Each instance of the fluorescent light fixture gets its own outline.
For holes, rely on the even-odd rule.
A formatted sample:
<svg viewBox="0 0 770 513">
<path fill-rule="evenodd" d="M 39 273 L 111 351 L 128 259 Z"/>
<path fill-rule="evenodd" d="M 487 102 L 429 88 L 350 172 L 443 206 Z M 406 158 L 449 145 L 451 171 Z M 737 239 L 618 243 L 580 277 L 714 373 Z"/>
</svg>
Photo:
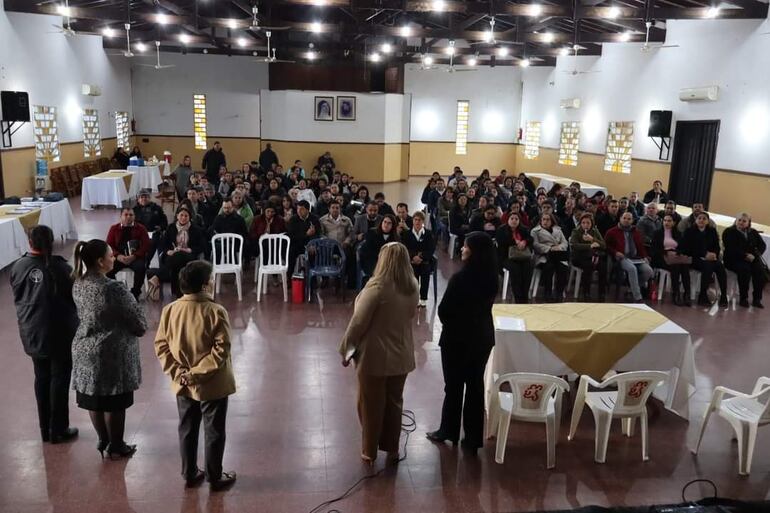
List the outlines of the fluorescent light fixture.
<svg viewBox="0 0 770 513">
<path fill-rule="evenodd" d="M 470 57 L 466 62 L 467 65 L 470 66 L 475 66 L 477 63 L 477 59 L 474 57 Z"/>
<path fill-rule="evenodd" d="M 156 14 L 155 19 L 158 24 L 165 25 L 169 23 L 169 19 L 167 15 L 161 13 L 157 13 L 159 14 Z"/>
<path fill-rule="evenodd" d="M 542 6 L 539 4 L 532 4 L 529 9 L 529 11 L 528 15 L 531 16 L 538 16 L 542 14 Z"/>
<path fill-rule="evenodd" d="M 234 19 L 228 19 L 226 22 L 227 27 L 231 29 L 233 29 L 237 28 L 237 21 Z"/>
<path fill-rule="evenodd" d="M 423 63 L 428 66 L 433 64 L 434 60 L 431 56 L 424 56 L 423 59 Z"/>
<path fill-rule="evenodd" d="M 59 6 L 58 4 L 56 9 L 58 13 L 62 16 L 66 17 L 70 17 L 71 15 L 71 9 L 67 6 L 60 4 Z"/>
<path fill-rule="evenodd" d="M 375 52 L 370 55 L 370 60 L 373 62 L 380 62 L 381 58 L 380 54 Z"/>
<path fill-rule="evenodd" d="M 564 47 L 566 48 L 561 48 L 559 51 L 559 55 L 562 56 L 568 56 L 570 53 L 570 48 Z"/>
<path fill-rule="evenodd" d="M 412 33 L 412 31 L 411 27 L 407 26 L 403 26 L 400 30 L 400 35 L 403 37 L 410 37 Z"/>
<path fill-rule="evenodd" d="M 432 9 L 435 11 L 439 11 L 439 12 L 444 10 L 446 6 L 446 4 L 444 0 L 433 0 L 432 3 Z"/>
<path fill-rule="evenodd" d="M 180 34 L 179 37 L 180 42 L 181 42 L 184 44 L 188 44 L 191 40 L 190 36 L 186 34 Z"/>
<path fill-rule="evenodd" d="M 115 35 L 115 31 L 110 27 L 106 27 L 102 30 L 102 34 L 106 37 L 114 37 Z"/>
<path fill-rule="evenodd" d="M 554 40 L 555 39 L 555 35 L 554 34 L 550 32 L 547 32 L 543 34 L 543 42 L 548 43 L 552 43 Z"/>
<path fill-rule="evenodd" d="M 311 22 L 311 31 L 314 33 L 319 33 L 323 30 L 322 29 L 321 23 L 317 22 L 313 22 L 312 24 Z"/>
<path fill-rule="evenodd" d="M 306 53 L 306 58 L 309 60 L 314 60 L 316 57 L 316 52 L 315 52 L 311 50 Z"/>
<path fill-rule="evenodd" d="M 146 44 L 145 44 L 141 42 L 137 42 L 135 45 L 136 50 L 140 52 L 142 52 L 146 51 L 147 47 Z"/>
<path fill-rule="evenodd" d="M 530 66 L 530 60 L 526 58 L 521 60 L 520 59 L 519 64 L 520 66 L 525 68 Z"/>
<path fill-rule="evenodd" d="M 621 42 L 626 42 L 630 41 L 631 37 L 631 32 L 627 31 L 620 34 L 619 38 Z"/>
<path fill-rule="evenodd" d="M 312 3 L 313 5 L 318 6 L 324 6 L 327 4 L 326 0 L 313 0 Z"/>
<path fill-rule="evenodd" d="M 392 52 L 392 48 L 391 44 L 387 43 L 383 43 L 380 48 L 383 53 L 388 54 Z"/>
<path fill-rule="evenodd" d="M 617 7 L 611 7 L 607 12 L 607 18 L 609 18 L 614 19 L 619 17 L 621 13 L 620 9 Z"/>
<path fill-rule="evenodd" d="M 509 52 L 509 49 L 506 47 L 500 47 L 497 52 L 499 57 L 504 57 L 508 56 Z"/>
<path fill-rule="evenodd" d="M 247 45 L 247 41 L 245 38 L 241 37 L 238 37 L 236 41 L 239 47 L 244 47 Z"/>
<path fill-rule="evenodd" d="M 720 13 L 720 8 L 718 7 L 712 7 L 707 10 L 705 17 L 707 18 L 711 18 L 712 19 L 718 17 Z"/>
</svg>

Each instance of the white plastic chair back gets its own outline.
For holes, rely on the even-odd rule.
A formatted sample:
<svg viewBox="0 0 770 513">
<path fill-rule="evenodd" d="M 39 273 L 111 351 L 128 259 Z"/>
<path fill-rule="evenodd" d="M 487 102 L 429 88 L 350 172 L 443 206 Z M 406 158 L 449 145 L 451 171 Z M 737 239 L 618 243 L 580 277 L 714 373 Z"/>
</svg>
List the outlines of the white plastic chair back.
<svg viewBox="0 0 770 513">
<path fill-rule="evenodd" d="M 260 271 L 264 274 L 269 273 L 276 274 L 282 271 L 288 271 L 289 259 L 290 240 L 288 236 L 283 234 L 264 234 L 259 239 Z"/>
<path fill-rule="evenodd" d="M 527 417 L 542 420 L 548 413 L 549 400 L 554 399 L 560 404 L 563 392 L 569 391 L 569 384 L 561 378 L 549 375 L 536 373 L 508 373 L 499 377 L 495 383 L 494 392 L 500 392 L 501 385 L 508 383 L 510 387 L 513 401 L 512 412 L 514 416 L 522 418 Z"/>
<path fill-rule="evenodd" d="M 243 236 L 236 234 L 227 233 L 225 234 L 218 234 L 214 235 L 211 241 L 212 247 L 212 256 L 215 273 L 217 268 L 230 270 L 242 267 L 242 259 L 244 243 Z"/>
<path fill-rule="evenodd" d="M 613 411 L 613 416 L 631 416 L 640 414 L 646 407 L 646 403 L 649 397 L 657 386 L 668 379 L 668 374 L 660 371 L 637 371 L 617 374 L 604 381 L 600 384 L 600 388 L 605 388 L 613 385 L 617 385 L 618 391 Z"/>
</svg>

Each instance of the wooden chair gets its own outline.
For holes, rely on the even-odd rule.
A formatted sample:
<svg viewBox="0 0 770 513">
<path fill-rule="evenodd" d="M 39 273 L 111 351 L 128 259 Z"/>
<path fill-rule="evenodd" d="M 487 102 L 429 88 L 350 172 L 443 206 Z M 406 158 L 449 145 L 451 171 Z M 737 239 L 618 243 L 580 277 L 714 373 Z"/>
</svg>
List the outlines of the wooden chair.
<svg viewBox="0 0 770 513">
<path fill-rule="evenodd" d="M 163 183 L 159 185 L 159 191 L 157 198 L 160 202 L 162 208 L 168 203 L 172 205 L 172 210 L 176 210 L 177 198 L 175 182 L 176 178 L 175 175 L 168 175 L 163 177 Z"/>
<path fill-rule="evenodd" d="M 65 192 L 68 197 L 74 197 L 79 194 L 76 179 L 73 179 L 73 174 L 75 175 L 77 174 L 72 172 L 69 166 L 64 166 L 60 168 Z"/>
<path fill-rule="evenodd" d="M 104 157 L 98 160 L 98 162 L 100 171 L 96 172 L 102 172 L 110 170 L 112 166 L 111 161 L 108 157 Z"/>
</svg>

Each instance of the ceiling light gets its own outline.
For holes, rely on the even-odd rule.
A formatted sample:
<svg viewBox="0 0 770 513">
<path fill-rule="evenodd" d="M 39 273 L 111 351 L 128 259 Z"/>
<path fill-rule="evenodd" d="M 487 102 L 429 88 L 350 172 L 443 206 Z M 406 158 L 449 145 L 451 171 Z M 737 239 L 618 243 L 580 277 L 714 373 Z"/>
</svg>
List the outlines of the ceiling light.
<svg viewBox="0 0 770 513">
<path fill-rule="evenodd" d="M 311 22 L 311 31 L 314 33 L 319 33 L 323 30 L 322 29 L 321 23 L 317 22 L 313 22 L 312 24 Z"/>
<path fill-rule="evenodd" d="M 539 4 L 532 4 L 529 9 L 529 11 L 528 15 L 531 16 L 538 16 L 542 14 L 542 6 Z"/>
<path fill-rule="evenodd" d="M 380 54 L 375 52 L 370 55 L 370 60 L 373 62 L 380 62 L 381 58 Z"/>
<path fill-rule="evenodd" d="M 66 17 L 70 17 L 71 15 L 71 10 L 68 6 L 64 5 L 58 5 L 56 9 L 58 13 L 62 16 Z"/>
<path fill-rule="evenodd" d="M 169 23 L 169 19 L 167 15 L 160 13 L 158 13 L 155 18 L 157 23 L 163 25 L 165 25 Z"/>
<path fill-rule="evenodd" d="M 112 28 L 108 27 L 106 27 L 102 30 L 102 34 L 106 37 L 114 37 L 115 33 L 115 32 Z"/>
<path fill-rule="evenodd" d="M 236 39 L 237 44 L 241 47 L 245 47 L 247 45 L 247 41 L 245 38 L 241 37 L 240 37 Z"/>
<path fill-rule="evenodd" d="M 227 27 L 231 29 L 233 29 L 237 28 L 237 21 L 234 19 L 228 19 L 226 22 Z"/>
<path fill-rule="evenodd" d="M 621 13 L 620 9 L 617 7 L 611 7 L 607 12 L 607 18 L 609 18 L 614 19 L 619 17 Z"/>
<path fill-rule="evenodd" d="M 543 42 L 547 43 L 551 43 L 553 42 L 555 38 L 554 34 L 550 32 L 547 32 L 543 34 L 542 38 Z"/>
<path fill-rule="evenodd" d="M 559 51 L 559 55 L 562 56 L 568 56 L 570 53 L 570 48 L 564 47 L 566 48 L 561 48 Z"/>
<path fill-rule="evenodd" d="M 475 66 L 477 63 L 477 59 L 474 57 L 470 57 L 466 62 L 467 65 L 470 66 Z"/>
<path fill-rule="evenodd" d="M 423 59 L 423 64 L 428 65 L 428 66 L 432 64 L 433 64 L 434 60 L 431 56 L 424 56 Z"/>
<path fill-rule="evenodd" d="M 208 54 L 208 49 L 203 48 L 205 49 L 202 50 L 203 54 Z"/>
<path fill-rule="evenodd" d="M 137 42 L 135 45 L 136 50 L 140 51 L 138 52 L 142 52 L 146 51 L 147 47 L 144 43 L 140 42 Z"/>
<path fill-rule="evenodd" d="M 621 34 L 620 34 L 619 38 L 621 42 L 626 42 L 630 41 L 631 37 L 631 32 L 626 31 Z"/>
<path fill-rule="evenodd" d="M 306 53 L 306 58 L 309 60 L 313 60 L 316 58 L 316 54 L 315 52 L 311 50 Z"/>
<path fill-rule="evenodd" d="M 180 34 L 179 37 L 180 42 L 181 42 L 184 44 L 188 44 L 191 40 L 190 36 L 186 34 Z"/>
<path fill-rule="evenodd" d="M 708 18 L 715 18 L 719 16 L 720 11 L 719 7 L 712 7 L 707 10 L 705 17 Z"/>
<path fill-rule="evenodd" d="M 444 0 L 433 0 L 432 5 L 432 9 L 435 11 L 439 11 L 439 12 L 444 10 L 446 6 L 446 4 Z"/>
<path fill-rule="evenodd" d="M 400 30 L 400 35 L 403 37 L 407 37 L 411 36 L 412 32 L 411 27 L 407 26 L 403 26 Z"/>
<path fill-rule="evenodd" d="M 454 46 L 450 46 L 445 49 L 445 50 L 448 55 L 454 55 L 455 53 L 455 48 Z"/>
<path fill-rule="evenodd" d="M 316 6 L 324 6 L 327 4 L 326 0 L 312 0 L 312 4 Z"/>
<path fill-rule="evenodd" d="M 488 43 L 492 41 L 494 38 L 493 32 L 491 30 L 485 32 L 483 38 L 484 42 Z"/>
<path fill-rule="evenodd" d="M 506 47 L 499 47 L 497 52 L 500 57 L 505 57 L 508 55 L 509 51 L 510 50 Z"/>
<path fill-rule="evenodd" d="M 387 43 L 383 43 L 380 48 L 383 53 L 388 54 L 392 52 L 392 48 L 391 44 Z"/>
<path fill-rule="evenodd" d="M 522 67 L 529 67 L 530 65 L 530 60 L 526 58 L 519 61 L 519 65 Z"/>
</svg>

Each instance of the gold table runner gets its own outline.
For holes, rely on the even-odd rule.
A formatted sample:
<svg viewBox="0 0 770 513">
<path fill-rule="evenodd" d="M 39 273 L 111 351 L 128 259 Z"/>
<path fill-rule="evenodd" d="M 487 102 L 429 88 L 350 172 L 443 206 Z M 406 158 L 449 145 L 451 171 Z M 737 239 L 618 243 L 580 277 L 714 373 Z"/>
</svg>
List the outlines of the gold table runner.
<svg viewBox="0 0 770 513">
<path fill-rule="evenodd" d="M 598 380 L 611 370 L 614 364 L 631 350 L 651 331 L 666 322 L 667 318 L 657 312 L 616 304 L 565 303 L 553 305 L 494 305 L 493 314 L 497 326 L 497 317 L 513 317 L 522 319 L 525 324 L 525 330 L 533 334 L 536 338 L 575 372 L 588 375 Z"/>
<path fill-rule="evenodd" d="M 132 181 L 133 173 L 124 172 L 116 171 L 107 171 L 92 176 L 92 178 L 123 178 L 127 192 L 130 192 L 130 188 Z"/>
<path fill-rule="evenodd" d="M 25 208 L 21 205 L 4 205 L 0 207 L 0 219 L 5 219 L 18 218 L 23 227 L 27 231 L 39 224 L 41 209 L 37 208 L 24 213 L 10 213 L 18 208 Z"/>
</svg>

